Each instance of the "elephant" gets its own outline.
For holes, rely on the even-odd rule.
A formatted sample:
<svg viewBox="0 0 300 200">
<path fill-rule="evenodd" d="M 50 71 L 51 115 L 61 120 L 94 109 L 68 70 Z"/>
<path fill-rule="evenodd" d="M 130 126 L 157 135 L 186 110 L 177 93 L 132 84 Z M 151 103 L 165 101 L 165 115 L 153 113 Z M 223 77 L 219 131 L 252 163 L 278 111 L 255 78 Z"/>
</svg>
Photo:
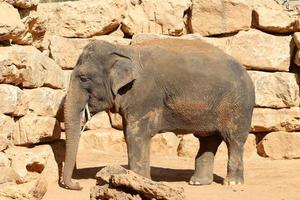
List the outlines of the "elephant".
<svg viewBox="0 0 300 200">
<path fill-rule="evenodd" d="M 156 134 L 164 132 L 173 132 L 177 134 L 193 133 L 200 141 L 200 146 L 195 159 L 195 170 L 189 182 L 193 185 L 206 185 L 213 182 L 213 170 L 214 158 L 220 143 L 224 141 L 228 149 L 227 174 L 223 184 L 243 184 L 244 180 L 243 152 L 245 142 L 248 136 L 255 102 L 255 95 L 253 83 L 246 70 L 239 62 L 221 50 L 201 40 L 194 40 L 171 38 L 167 39 L 153 39 L 126 46 L 114 44 L 103 41 L 93 41 L 85 46 L 77 61 L 71 76 L 64 107 L 66 138 L 66 154 L 63 175 L 63 181 L 66 188 L 76 190 L 81 190 L 80 183 L 71 181 L 80 139 L 80 116 L 87 104 L 92 114 L 102 111 L 109 111 L 118 113 L 123 117 L 124 135 L 127 146 L 128 162 L 129 169 L 140 175 L 150 178 L 150 146 L 151 138 Z"/>
</svg>

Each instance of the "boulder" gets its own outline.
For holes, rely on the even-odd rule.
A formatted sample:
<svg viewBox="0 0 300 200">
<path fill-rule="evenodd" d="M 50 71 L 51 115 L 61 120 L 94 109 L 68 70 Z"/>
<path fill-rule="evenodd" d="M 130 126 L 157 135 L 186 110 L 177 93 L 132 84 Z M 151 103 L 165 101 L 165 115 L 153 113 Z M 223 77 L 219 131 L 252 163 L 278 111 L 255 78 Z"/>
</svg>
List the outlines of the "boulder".
<svg viewBox="0 0 300 200">
<path fill-rule="evenodd" d="M 18 146 L 12 147 L 5 151 L 7 156 L 11 161 L 11 165 L 22 181 L 27 178 L 25 177 L 32 172 L 38 173 L 44 175 L 49 182 L 57 183 L 60 178 L 65 155 L 65 144 L 64 140 L 57 140 L 49 144 L 45 144 L 36 146 L 29 148 Z"/>
<path fill-rule="evenodd" d="M 16 115 L 25 114 L 23 113 L 18 113 L 18 108 L 23 91 L 18 87 L 7 84 L 0 84 L 0 100 L 1 98 L 0 105 L 0 113 L 7 114 Z"/>
<path fill-rule="evenodd" d="M 296 32 L 298 33 L 294 33 L 293 36 L 294 43 L 295 43 L 297 48 L 300 49 L 300 32 Z"/>
<path fill-rule="evenodd" d="M 0 5 L 0 41 L 11 40 L 15 40 L 20 39 L 20 35 L 25 31 L 25 27 L 21 20 L 20 16 L 17 9 L 16 9 L 11 5 L 1 0 Z"/>
<path fill-rule="evenodd" d="M 129 170 L 127 170 L 120 166 L 107 166 L 100 171 L 96 174 L 97 184 L 98 186 L 92 188 L 93 193 L 91 195 L 92 199 L 108 199 L 113 198 L 106 195 L 112 192 L 107 190 L 109 188 L 117 191 L 112 193 L 115 194 L 119 197 L 123 196 L 124 199 L 153 199 L 174 200 L 178 200 L 185 199 L 184 194 L 183 188 L 170 187 L 166 184 L 160 182 L 156 182 L 149 179 L 141 176 Z M 101 196 L 104 194 L 106 196 Z M 119 193 L 122 192 L 123 194 Z"/>
<path fill-rule="evenodd" d="M 300 158 L 300 133 L 298 132 L 272 132 L 268 134 L 258 143 L 257 147 L 258 151 L 258 152 L 261 156 L 266 157 L 268 157 L 274 159 L 295 159 Z"/>
<path fill-rule="evenodd" d="M 252 23 L 255 28 L 268 32 L 275 33 L 290 33 L 300 31 L 300 21 L 299 17 L 293 17 L 285 10 L 281 7 L 272 8 L 264 7 L 258 7 L 254 9 L 253 16 L 253 23 Z"/>
<path fill-rule="evenodd" d="M 46 31 L 45 20 L 41 17 L 38 14 L 35 10 L 21 9 L 19 11 L 21 19 L 21 20 L 25 26 L 25 31 L 21 34 L 20 39 L 15 39 L 14 43 L 25 45 L 33 45 L 37 48 L 41 48 L 42 46 L 43 39 L 45 35 Z"/>
<path fill-rule="evenodd" d="M 18 120 L 17 124 L 19 128 L 17 132 L 14 132 L 13 137 L 13 143 L 16 145 L 23 145 L 36 144 L 42 142 L 47 142 L 56 140 L 60 138 L 61 131 L 60 129 L 60 125 L 56 119 L 52 117 L 42 116 L 38 116 L 34 114 L 28 114 Z"/>
<path fill-rule="evenodd" d="M 260 132 L 264 133 L 267 132 L 288 131 L 288 132 L 295 131 L 299 131 L 300 129 L 300 108 L 298 107 L 293 107 L 291 108 L 276 109 L 262 108 L 255 108 L 253 113 L 251 129 L 251 132 Z"/>
<path fill-rule="evenodd" d="M 123 130 L 123 126 L 122 117 L 120 114 L 116 113 L 114 113 L 108 112 L 111 124 L 112 127 L 119 130 Z"/>
<path fill-rule="evenodd" d="M 19 103 L 19 109 L 21 113 L 33 113 L 39 116 L 43 116 L 56 117 L 59 111 L 62 107 L 65 95 L 65 92 L 61 90 L 53 89 L 46 87 L 40 87 L 42 88 L 29 89 L 25 89 L 23 90 L 23 94 Z"/>
<path fill-rule="evenodd" d="M 172 156 L 177 156 L 177 150 L 180 140 L 174 133 L 170 132 L 165 132 L 167 133 L 159 133 L 154 136 L 151 140 L 151 155 L 155 155 Z"/>
<path fill-rule="evenodd" d="M 85 46 L 92 41 L 97 40 L 102 40 L 115 44 L 128 45 L 130 42 L 130 40 L 114 36 L 96 36 L 92 38 L 87 39 L 71 38 L 65 38 L 60 36 L 56 36 L 54 35 L 49 37 L 50 44 L 49 46 L 50 52 L 52 57 L 59 66 L 63 69 L 73 69 L 75 66 L 77 62 L 78 58 L 82 51 Z"/>
<path fill-rule="evenodd" d="M 256 102 L 256 106 L 260 107 L 281 108 L 299 106 L 300 102 L 299 91 L 299 86 L 297 82 L 298 78 L 296 74 L 283 72 L 277 72 L 273 73 L 254 71 L 248 71 L 248 72 L 252 79 L 255 86 Z"/>
<path fill-rule="evenodd" d="M 21 200 L 41 200 L 45 194 L 47 190 L 47 183 L 46 179 L 42 176 L 38 174 L 32 174 L 25 183 L 19 184 L 9 182 L 7 183 L 1 184 L 0 191 L 0 199 L 3 200 L 14 200 L 16 199 Z"/>
<path fill-rule="evenodd" d="M 195 158 L 199 149 L 200 146 L 198 138 L 197 138 L 192 134 L 185 134 L 187 135 L 182 135 L 178 148 L 178 156 L 183 157 L 188 157 Z"/>
<path fill-rule="evenodd" d="M 194 33 L 199 33 L 204 36 L 212 35 L 216 35 L 237 32 L 241 30 L 246 30 L 251 27 L 252 9 L 241 0 L 215 0 L 211 1 L 201 0 L 193 0 L 192 19 L 191 18 L 192 31 Z"/>
<path fill-rule="evenodd" d="M 34 88 L 44 86 L 50 87 L 55 89 L 64 87 L 64 79 L 63 72 L 58 65 L 56 65 L 54 61 L 48 57 L 45 56 L 39 51 L 35 48 L 31 46 L 24 46 L 14 45 L 7 47 L 0 47 L 0 83 L 7 83 L 15 85 L 19 85 L 26 88 Z"/>
<path fill-rule="evenodd" d="M 90 200 L 107 199 L 111 199 L 130 200 L 142 200 L 142 199 L 139 195 L 135 194 L 131 194 L 115 189 L 110 188 L 109 185 L 104 185 L 102 186 L 95 186 L 90 189 Z"/>
<path fill-rule="evenodd" d="M 169 35 L 177 36 L 181 35 L 186 32 L 185 27 L 184 18 L 185 12 L 191 8 L 192 4 L 191 0 L 175 0 L 158 1 L 154 0 L 142 1 L 131 0 L 127 2 L 127 12 L 125 18 L 122 22 L 121 30 L 126 34 L 124 35 L 132 36 L 139 33 L 155 33 Z"/>
<path fill-rule="evenodd" d="M 12 134 L 17 130 L 17 127 L 15 122 L 13 118 L 9 116 L 1 114 L 0 115 L 0 137 L 7 138 L 11 138 Z"/>
<path fill-rule="evenodd" d="M 0 168 L 3 167 L 10 167 L 11 162 L 7 157 L 5 154 L 6 153 L 0 152 Z M 1 183 L 1 177 L 0 179 L 0 185 Z"/>
<path fill-rule="evenodd" d="M 39 0 L 4 0 L 8 3 L 11 4 L 15 7 L 24 9 L 33 8 L 37 6 L 39 2 Z"/>
<path fill-rule="evenodd" d="M 127 150 L 126 149 L 126 145 L 124 135 L 122 131 L 120 131 L 113 129 L 107 129 L 101 128 L 103 129 L 93 130 L 89 130 L 82 133 L 79 146 L 79 149 L 88 149 L 95 150 L 103 152 L 116 152 L 120 155 L 122 154 L 126 154 Z"/>
<path fill-rule="evenodd" d="M 121 22 L 122 18 L 125 14 L 124 1 L 112 0 L 102 1 L 92 0 L 87 3 L 86 1 L 63 2 L 59 3 L 47 3 L 39 4 L 37 10 L 40 16 L 46 17 L 45 23 L 48 31 L 53 35 L 58 35 L 63 37 L 78 38 L 86 38 L 91 37 L 95 35 L 104 35 L 112 32 L 118 28 Z"/>
<path fill-rule="evenodd" d="M 86 124 L 86 128 L 90 130 L 92 130 L 104 128 L 111 128 L 111 126 L 108 114 L 104 111 L 102 112 L 100 112 L 91 117 L 90 122 L 89 120 Z"/>
</svg>

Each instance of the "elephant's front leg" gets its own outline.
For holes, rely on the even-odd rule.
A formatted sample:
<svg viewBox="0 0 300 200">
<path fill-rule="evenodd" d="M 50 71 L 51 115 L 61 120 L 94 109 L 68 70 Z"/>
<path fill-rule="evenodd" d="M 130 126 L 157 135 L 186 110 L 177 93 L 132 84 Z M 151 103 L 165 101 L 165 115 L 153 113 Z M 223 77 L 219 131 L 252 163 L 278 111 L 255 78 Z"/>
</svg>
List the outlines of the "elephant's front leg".
<svg viewBox="0 0 300 200">
<path fill-rule="evenodd" d="M 132 124 L 127 126 L 125 130 L 125 136 L 127 145 L 128 159 L 128 163 L 129 169 L 139 174 L 148 178 L 150 178 L 150 155 L 151 135 L 147 129 L 139 123 L 135 123 L 137 124 Z"/>
</svg>

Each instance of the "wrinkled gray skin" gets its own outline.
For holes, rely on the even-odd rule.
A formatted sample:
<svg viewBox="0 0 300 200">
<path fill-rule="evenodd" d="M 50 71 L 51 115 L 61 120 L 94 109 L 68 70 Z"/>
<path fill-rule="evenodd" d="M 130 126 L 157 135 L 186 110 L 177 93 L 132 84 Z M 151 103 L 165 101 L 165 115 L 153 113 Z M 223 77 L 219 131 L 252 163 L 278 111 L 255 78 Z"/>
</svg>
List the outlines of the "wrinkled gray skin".
<svg viewBox="0 0 300 200">
<path fill-rule="evenodd" d="M 116 46 L 103 41 L 95 41 L 85 47 L 72 74 L 65 104 L 66 141 L 66 156 L 63 179 L 66 187 L 70 189 L 81 189 L 78 183 L 73 183 L 71 179 L 74 168 L 80 134 L 80 114 L 87 102 L 92 113 L 111 110 L 120 113 L 123 119 L 125 136 L 128 150 L 128 160 L 129 168 L 137 173 L 150 178 L 149 154 L 150 150 L 150 140 L 156 133 L 170 131 L 182 134 L 193 132 L 199 140 L 201 145 L 195 160 L 195 171 L 190 180 L 190 184 L 197 185 L 210 184 L 213 180 L 213 165 L 215 153 L 222 140 L 226 143 L 228 150 L 228 156 L 227 176 L 223 183 L 228 184 L 243 184 L 243 156 L 244 144 L 248 136 L 255 98 L 253 84 L 245 69 L 232 58 L 216 48 L 204 42 L 173 39 L 155 40 L 131 46 Z"/>
</svg>

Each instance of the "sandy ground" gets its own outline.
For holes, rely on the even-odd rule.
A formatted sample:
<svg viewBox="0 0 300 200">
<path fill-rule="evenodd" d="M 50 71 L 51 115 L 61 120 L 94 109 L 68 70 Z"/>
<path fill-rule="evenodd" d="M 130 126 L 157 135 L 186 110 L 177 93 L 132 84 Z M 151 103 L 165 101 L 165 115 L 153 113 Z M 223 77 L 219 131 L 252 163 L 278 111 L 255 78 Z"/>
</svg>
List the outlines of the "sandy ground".
<svg viewBox="0 0 300 200">
<path fill-rule="evenodd" d="M 231 200 L 235 199 L 252 200 L 300 200 L 300 160 L 279 160 L 279 161 L 256 157 L 245 160 L 245 184 L 240 186 L 224 186 L 220 184 L 226 175 L 226 165 L 227 159 L 223 158 L 217 158 L 215 162 L 215 167 L 214 171 L 215 175 L 214 181 L 211 185 L 205 186 L 192 186 L 188 185 L 188 181 L 193 172 L 194 164 L 194 160 L 186 158 L 154 156 L 151 158 L 152 174 L 154 180 L 166 182 L 171 185 L 184 187 L 186 200 L 199 200 L 203 199 L 210 200 Z M 72 191 L 61 188 L 54 182 L 48 183 L 48 190 L 43 199 L 48 200 L 60 199 L 65 200 L 89 200 L 89 189 L 95 185 L 95 174 L 103 167 L 107 165 L 117 164 L 126 165 L 127 161 L 126 156 L 109 155 L 98 152 L 84 152 L 80 151 L 78 157 L 78 169 L 74 175 L 74 179 L 79 182 L 85 188 L 81 191 Z"/>
</svg>

